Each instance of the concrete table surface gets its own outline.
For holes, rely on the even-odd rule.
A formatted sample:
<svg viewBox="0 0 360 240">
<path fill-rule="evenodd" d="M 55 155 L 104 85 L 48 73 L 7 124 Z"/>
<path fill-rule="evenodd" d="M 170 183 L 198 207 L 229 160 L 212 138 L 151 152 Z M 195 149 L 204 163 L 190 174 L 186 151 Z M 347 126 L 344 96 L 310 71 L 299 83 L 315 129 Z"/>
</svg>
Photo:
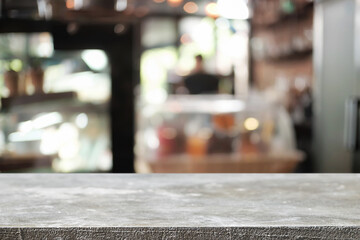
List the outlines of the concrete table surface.
<svg viewBox="0 0 360 240">
<path fill-rule="evenodd" d="M 84 174 L 15 174 L 11 175 L 2 174 L 0 178 L 0 239 L 183 239 L 356 239 L 360 239 L 360 175 L 343 175 L 245 174 L 162 175 L 124 175 L 106 174 L 102 175 Z"/>
</svg>

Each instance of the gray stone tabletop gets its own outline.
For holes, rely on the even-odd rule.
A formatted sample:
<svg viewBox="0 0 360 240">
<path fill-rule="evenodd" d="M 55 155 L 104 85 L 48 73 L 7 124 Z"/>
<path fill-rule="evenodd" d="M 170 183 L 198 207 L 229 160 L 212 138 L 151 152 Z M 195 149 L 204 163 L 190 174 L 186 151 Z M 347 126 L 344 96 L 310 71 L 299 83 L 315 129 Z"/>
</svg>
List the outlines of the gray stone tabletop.
<svg viewBox="0 0 360 240">
<path fill-rule="evenodd" d="M 279 239 L 360 239 L 360 175 L 337 175 L 251 174 L 198 174 L 192 175 L 184 174 L 124 175 L 106 174 L 102 175 L 84 174 L 2 174 L 0 178 L 0 239 Z"/>
</svg>

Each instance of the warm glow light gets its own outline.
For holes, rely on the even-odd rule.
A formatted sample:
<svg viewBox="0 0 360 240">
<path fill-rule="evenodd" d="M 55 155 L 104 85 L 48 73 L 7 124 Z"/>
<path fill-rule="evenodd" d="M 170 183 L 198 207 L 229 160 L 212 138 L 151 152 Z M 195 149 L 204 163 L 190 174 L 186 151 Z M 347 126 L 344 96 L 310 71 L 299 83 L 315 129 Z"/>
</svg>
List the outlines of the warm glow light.
<svg viewBox="0 0 360 240">
<path fill-rule="evenodd" d="M 205 8 L 206 14 L 211 17 L 214 17 L 215 18 L 219 16 L 219 12 L 217 3 L 212 2 L 212 3 L 207 4 Z"/>
<path fill-rule="evenodd" d="M 167 0 L 168 5 L 172 7 L 176 7 L 180 6 L 183 1 L 184 0 Z"/>
<path fill-rule="evenodd" d="M 66 2 L 66 6 L 68 9 L 81 10 L 79 9 L 83 8 L 84 4 L 83 0 L 67 0 Z"/>
<path fill-rule="evenodd" d="M 247 118 L 244 123 L 244 126 L 246 130 L 251 131 L 256 130 L 259 126 L 259 121 L 257 119 L 253 118 Z"/>
<path fill-rule="evenodd" d="M 66 7 L 69 9 L 74 9 L 75 5 L 75 0 L 67 0 L 66 3 Z"/>
<path fill-rule="evenodd" d="M 195 3 L 193 2 L 189 2 L 185 4 L 183 8 L 184 8 L 184 11 L 190 14 L 196 13 L 198 10 L 198 5 Z"/>
</svg>

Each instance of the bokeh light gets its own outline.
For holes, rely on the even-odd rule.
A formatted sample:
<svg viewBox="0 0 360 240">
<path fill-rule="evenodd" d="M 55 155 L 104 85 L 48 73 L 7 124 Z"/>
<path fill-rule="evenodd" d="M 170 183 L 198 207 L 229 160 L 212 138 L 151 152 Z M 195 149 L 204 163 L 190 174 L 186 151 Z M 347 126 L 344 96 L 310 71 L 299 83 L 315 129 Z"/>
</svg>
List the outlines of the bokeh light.
<svg viewBox="0 0 360 240">
<path fill-rule="evenodd" d="M 197 4 L 193 2 L 189 2 L 185 4 L 183 8 L 186 13 L 193 14 L 199 11 L 197 10 L 199 9 Z"/>
<path fill-rule="evenodd" d="M 208 16 L 215 18 L 219 17 L 219 11 L 217 3 L 213 2 L 208 4 L 207 4 L 205 8 L 205 11 Z"/>
</svg>

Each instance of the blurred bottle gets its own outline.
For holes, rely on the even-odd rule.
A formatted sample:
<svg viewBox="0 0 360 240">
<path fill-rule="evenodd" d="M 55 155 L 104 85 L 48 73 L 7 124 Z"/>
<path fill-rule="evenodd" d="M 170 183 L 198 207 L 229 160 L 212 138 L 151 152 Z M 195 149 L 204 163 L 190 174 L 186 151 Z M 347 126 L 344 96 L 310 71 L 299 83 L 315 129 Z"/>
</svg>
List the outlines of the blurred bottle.
<svg viewBox="0 0 360 240">
<path fill-rule="evenodd" d="M 205 156 L 207 151 L 207 146 L 208 138 L 206 137 L 204 137 L 199 134 L 198 135 L 190 136 L 187 139 L 186 151 L 190 156 L 197 157 Z"/>
<path fill-rule="evenodd" d="M 164 157 L 176 154 L 183 153 L 185 150 L 185 137 L 183 132 L 179 126 L 168 124 L 164 124 L 158 128 L 157 131 L 157 136 L 159 140 L 159 147 L 157 151 L 158 156 L 160 157 Z"/>
<path fill-rule="evenodd" d="M 233 152 L 233 142 L 235 138 L 234 132 L 235 128 L 235 116 L 232 114 L 216 114 L 212 116 L 212 123 L 214 130 L 214 132 L 209 140 L 208 145 L 208 151 L 207 149 L 208 154 L 224 153 L 229 154 Z"/>
<path fill-rule="evenodd" d="M 8 97 L 14 97 L 18 96 L 19 75 L 18 73 L 12 70 L 11 70 L 4 72 L 4 76 L 5 84 L 9 92 L 9 93 Z"/>
<path fill-rule="evenodd" d="M 29 76 L 31 80 L 31 82 L 34 88 L 34 94 L 42 94 L 44 93 L 43 89 L 44 77 L 44 73 L 43 69 L 39 66 L 34 66 L 36 67 L 31 67 L 29 71 Z"/>
<path fill-rule="evenodd" d="M 198 131 L 194 134 L 188 136 L 187 138 L 186 147 L 186 151 L 190 156 L 197 157 L 201 157 L 206 155 L 207 153 L 209 140 L 213 134 L 211 128 L 205 127 L 198 129 Z"/>
</svg>

